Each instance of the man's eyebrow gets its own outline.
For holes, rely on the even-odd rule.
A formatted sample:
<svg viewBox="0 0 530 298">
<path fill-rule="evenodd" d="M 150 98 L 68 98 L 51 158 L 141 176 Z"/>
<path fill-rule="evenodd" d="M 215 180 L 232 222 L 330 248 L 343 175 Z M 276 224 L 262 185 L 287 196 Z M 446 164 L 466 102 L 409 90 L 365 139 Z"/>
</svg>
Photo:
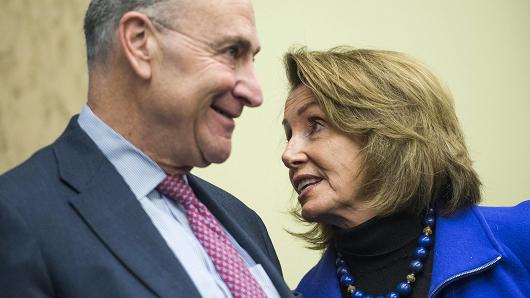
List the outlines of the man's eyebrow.
<svg viewBox="0 0 530 298">
<path fill-rule="evenodd" d="M 226 39 L 223 43 L 224 44 L 235 44 L 237 45 L 246 51 L 250 50 L 252 49 L 252 45 L 250 41 L 249 40 L 238 36 L 233 36 L 235 37 L 230 37 Z M 259 45 L 254 51 L 255 52 L 252 53 L 254 57 L 261 49 L 261 48 Z"/>
</svg>

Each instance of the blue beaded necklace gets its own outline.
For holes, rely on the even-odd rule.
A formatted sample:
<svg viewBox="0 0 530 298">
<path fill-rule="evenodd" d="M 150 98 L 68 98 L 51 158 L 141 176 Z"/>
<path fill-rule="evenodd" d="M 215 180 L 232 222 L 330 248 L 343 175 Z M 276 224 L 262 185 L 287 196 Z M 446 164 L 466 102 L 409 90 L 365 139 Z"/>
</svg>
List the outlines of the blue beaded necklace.
<svg viewBox="0 0 530 298">
<path fill-rule="evenodd" d="M 432 237 L 435 220 L 434 209 L 430 208 L 425 213 L 424 221 L 423 222 L 424 226 L 422 232 L 418 238 L 418 245 L 415 250 L 414 254 L 415 258 L 409 264 L 410 273 L 406 276 L 405 280 L 401 282 L 397 285 L 395 290 L 388 293 L 384 296 L 376 296 L 375 298 L 396 298 L 409 296 L 412 292 L 413 283 L 416 281 L 416 275 L 422 272 L 424 266 L 424 262 L 427 257 L 429 252 L 428 250 L 434 241 Z M 365 293 L 354 285 L 355 279 L 351 274 L 347 264 L 339 253 L 336 260 L 337 274 L 341 286 L 347 293 L 348 297 L 355 298 L 374 298 L 374 297 Z"/>
</svg>

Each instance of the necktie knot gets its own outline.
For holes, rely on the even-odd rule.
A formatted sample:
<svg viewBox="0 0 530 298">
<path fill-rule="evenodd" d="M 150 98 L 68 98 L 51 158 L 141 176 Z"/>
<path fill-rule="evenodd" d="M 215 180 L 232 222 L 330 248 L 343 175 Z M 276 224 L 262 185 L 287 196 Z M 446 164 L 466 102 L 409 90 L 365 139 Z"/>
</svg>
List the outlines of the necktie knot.
<svg viewBox="0 0 530 298">
<path fill-rule="evenodd" d="M 167 197 L 177 201 L 186 206 L 187 205 L 192 204 L 197 200 L 190 186 L 186 182 L 182 176 L 168 176 L 155 188 L 161 193 Z"/>
</svg>

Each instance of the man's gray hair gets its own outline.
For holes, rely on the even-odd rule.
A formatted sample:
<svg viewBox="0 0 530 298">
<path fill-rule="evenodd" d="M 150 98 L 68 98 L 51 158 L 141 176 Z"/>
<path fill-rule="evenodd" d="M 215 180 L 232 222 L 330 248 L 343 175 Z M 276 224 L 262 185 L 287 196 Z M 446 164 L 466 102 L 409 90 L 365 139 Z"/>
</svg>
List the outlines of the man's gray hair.
<svg viewBox="0 0 530 298">
<path fill-rule="evenodd" d="M 114 32 L 118 26 L 120 20 L 123 15 L 130 11 L 137 11 L 145 13 L 151 17 L 157 16 L 160 14 L 167 14 L 167 10 L 162 4 L 171 0 L 91 0 L 84 19 L 84 27 L 87 55 L 87 60 L 89 68 L 98 63 L 105 62 L 109 54 L 109 50 L 112 44 L 113 36 Z"/>
</svg>

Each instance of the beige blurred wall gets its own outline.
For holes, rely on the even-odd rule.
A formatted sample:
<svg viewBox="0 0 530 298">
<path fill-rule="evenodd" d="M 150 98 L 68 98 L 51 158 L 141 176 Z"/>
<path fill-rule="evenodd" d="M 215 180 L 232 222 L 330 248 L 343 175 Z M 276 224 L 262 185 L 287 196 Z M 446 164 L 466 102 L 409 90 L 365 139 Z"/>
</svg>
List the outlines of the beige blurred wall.
<svg viewBox="0 0 530 298">
<path fill-rule="evenodd" d="M 38 148 L 49 143 L 62 132 L 70 116 L 78 111 L 85 100 L 87 75 L 86 74 L 84 47 L 82 36 L 82 18 L 88 2 L 79 0 L 41 0 L 37 1 L 23 0 L 1 0 L 2 6 L 0 10 L 0 148 L 0 173 L 25 159 Z"/>
<path fill-rule="evenodd" d="M 260 109 L 247 110 L 238 121 L 231 158 L 226 163 L 193 171 L 236 195 L 259 213 L 266 223 L 282 263 L 286 279 L 292 287 L 318 258 L 319 254 L 304 249 L 302 243 L 285 233 L 284 228 L 300 229 L 299 225 L 293 222 L 286 212 L 293 202 L 292 193 L 285 170 L 279 158 L 285 142 L 281 125 L 283 104 L 287 88 L 281 62 L 282 53 L 293 44 L 307 45 L 313 49 L 327 48 L 340 44 L 398 50 L 412 54 L 429 65 L 451 88 L 475 165 L 483 181 L 484 205 L 511 205 L 530 198 L 530 132 L 530 0 L 446 0 L 442 1 L 348 0 L 255 0 L 254 5 L 263 49 L 257 58 L 258 75 L 264 87 L 265 103 Z M 3 7 L 0 11 L 0 91 L 0 173 L 24 160 L 38 148 L 53 141 L 63 129 L 71 115 L 79 111 L 86 98 L 86 71 L 82 27 L 82 19 L 88 0 L 2 0 Z"/>
</svg>

